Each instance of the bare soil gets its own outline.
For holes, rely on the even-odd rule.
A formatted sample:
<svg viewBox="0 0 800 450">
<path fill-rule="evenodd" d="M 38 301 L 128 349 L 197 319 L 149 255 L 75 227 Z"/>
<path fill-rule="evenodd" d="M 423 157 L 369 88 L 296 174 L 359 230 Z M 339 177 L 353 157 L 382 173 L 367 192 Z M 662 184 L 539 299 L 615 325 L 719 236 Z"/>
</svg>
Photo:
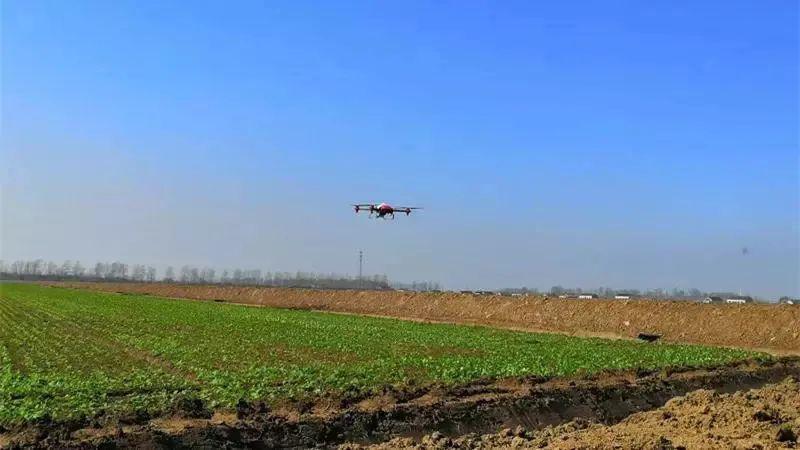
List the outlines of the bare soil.
<svg viewBox="0 0 800 450">
<path fill-rule="evenodd" d="M 111 292 L 144 294 L 168 297 L 230 302 L 251 305 L 316 310 L 417 320 L 485 325 L 532 331 L 543 331 L 585 336 L 634 338 L 640 333 L 658 334 L 666 341 L 749 348 L 769 351 L 776 354 L 800 354 L 800 307 L 793 305 L 717 305 L 670 301 L 638 300 L 585 300 L 526 297 L 482 296 L 450 293 L 429 293 L 362 291 L 343 291 L 227 286 L 208 286 L 153 283 L 89 283 L 64 282 L 46 284 Z"/>
<path fill-rule="evenodd" d="M 800 358 L 784 358 L 767 362 L 750 361 L 713 368 L 680 368 L 650 372 L 609 372 L 586 377 L 483 380 L 459 386 L 429 386 L 408 390 L 391 387 L 369 394 L 352 394 L 271 408 L 264 404 L 241 403 L 235 411 L 208 411 L 200 401 L 186 402 L 162 417 L 151 418 L 141 414 L 123 418 L 97 417 L 74 423 L 43 423 L 0 433 L 0 445 L 11 448 L 264 448 L 355 447 L 384 444 L 382 448 L 410 447 L 435 448 L 464 447 L 550 446 L 554 448 L 645 448 L 670 448 L 667 443 L 705 449 L 708 442 L 723 448 L 733 442 L 763 446 L 746 448 L 790 448 L 796 438 L 799 399 L 796 379 L 800 376 Z"/>
<path fill-rule="evenodd" d="M 385 443 L 373 445 L 343 444 L 342 449 L 454 449 L 507 448 L 590 449 L 786 449 L 797 448 L 800 434 L 800 382 L 792 376 L 781 382 L 767 385 L 761 388 L 727 394 L 705 389 L 698 390 L 671 400 L 659 409 L 633 414 L 615 425 L 606 425 L 581 418 L 567 423 L 538 430 L 529 430 L 522 426 L 504 429 L 497 433 L 480 435 L 474 433 L 450 439 L 441 433 L 432 433 L 420 439 L 396 438 Z"/>
</svg>

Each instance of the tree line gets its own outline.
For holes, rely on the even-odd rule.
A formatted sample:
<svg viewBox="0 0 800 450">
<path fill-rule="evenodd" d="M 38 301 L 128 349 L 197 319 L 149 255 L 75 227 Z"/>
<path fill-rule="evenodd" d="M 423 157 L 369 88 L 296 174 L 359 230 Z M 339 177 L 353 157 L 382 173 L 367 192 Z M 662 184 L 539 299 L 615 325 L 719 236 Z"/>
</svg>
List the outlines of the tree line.
<svg viewBox="0 0 800 450">
<path fill-rule="evenodd" d="M 117 261 L 113 262 L 98 262 L 92 266 L 86 267 L 78 261 L 67 260 L 60 264 L 54 262 L 38 259 L 27 261 L 15 261 L 8 263 L 0 260 L 0 278 L 19 280 L 51 280 L 153 282 L 199 284 L 220 284 L 253 285 L 277 287 L 298 287 L 328 289 L 390 289 L 390 283 L 386 275 L 377 275 L 358 277 L 333 273 L 325 274 L 310 272 L 263 272 L 258 269 L 233 269 L 217 270 L 213 268 L 185 265 L 177 269 L 172 266 L 167 266 L 161 277 L 154 266 L 138 264 L 131 265 Z"/>
<path fill-rule="evenodd" d="M 442 289 L 438 282 L 428 281 L 415 281 L 410 283 L 392 282 L 391 287 L 398 290 L 407 290 L 420 292 L 441 291 Z"/>
</svg>

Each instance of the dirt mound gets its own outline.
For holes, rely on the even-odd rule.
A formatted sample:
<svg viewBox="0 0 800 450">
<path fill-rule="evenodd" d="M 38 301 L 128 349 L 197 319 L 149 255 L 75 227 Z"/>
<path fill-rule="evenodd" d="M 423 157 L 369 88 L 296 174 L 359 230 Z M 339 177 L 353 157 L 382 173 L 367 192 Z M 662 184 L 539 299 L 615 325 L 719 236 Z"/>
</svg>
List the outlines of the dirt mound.
<svg viewBox="0 0 800 450">
<path fill-rule="evenodd" d="M 371 446 L 345 445 L 341 448 L 403 449 L 488 448 L 606 449 L 613 448 L 660 450 L 698 448 L 709 449 L 771 449 L 796 448 L 800 431 L 800 383 L 792 376 L 783 382 L 748 391 L 724 394 L 709 390 L 697 390 L 685 396 L 674 398 L 658 409 L 634 414 L 615 425 L 609 426 L 595 423 L 582 419 L 536 431 L 529 431 L 522 426 L 504 429 L 498 433 L 482 435 L 471 434 L 455 438 L 449 438 L 440 433 L 433 433 L 420 439 L 397 438 L 385 443 Z"/>
<path fill-rule="evenodd" d="M 635 338 L 639 333 L 658 334 L 668 341 L 761 349 L 800 355 L 800 307 L 789 305 L 716 305 L 680 302 L 637 300 L 583 300 L 530 297 L 477 296 L 452 293 L 429 293 L 287 289 L 252 287 L 130 283 L 48 283 L 54 285 L 112 292 L 146 294 L 170 297 L 232 302 L 253 305 L 329 311 L 410 319 L 488 325 L 536 331 L 544 331 L 583 335 Z"/>
<path fill-rule="evenodd" d="M 613 424 L 623 427 L 638 420 L 634 414 L 667 405 L 676 417 L 679 409 L 690 408 L 670 399 L 702 388 L 728 392 L 758 387 L 790 377 L 800 377 L 800 358 L 779 361 L 738 363 L 711 369 L 682 369 L 645 374 L 631 371 L 607 373 L 581 378 L 485 380 L 453 387 L 435 385 L 408 390 L 387 387 L 380 392 L 318 399 L 314 402 L 273 407 L 242 402 L 235 411 L 218 411 L 209 419 L 203 407 L 195 402 L 175 406 L 189 409 L 190 414 L 130 421 L 97 420 L 93 422 L 65 424 L 45 423 L 0 435 L 0 445 L 51 448 L 124 447 L 153 448 L 168 447 L 219 448 L 330 447 L 350 441 L 358 445 L 383 442 L 403 436 L 412 440 L 392 441 L 392 446 L 415 443 L 413 438 L 436 432 L 426 439 L 431 442 L 454 443 L 468 433 L 493 433 L 499 429 L 519 427 L 523 434 L 486 436 L 486 445 L 505 445 L 505 438 L 531 441 L 549 436 L 553 439 L 582 439 L 571 433 L 592 423 Z M 795 410 L 753 398 L 751 416 L 764 423 L 763 434 L 797 416 L 795 391 L 782 389 L 775 394 L 785 395 L 787 404 L 795 403 Z M 603 428 L 594 425 L 585 431 L 602 433 Z M 717 400 L 724 397 L 709 393 L 708 398 Z M 641 426 L 651 427 L 646 419 Z"/>
</svg>

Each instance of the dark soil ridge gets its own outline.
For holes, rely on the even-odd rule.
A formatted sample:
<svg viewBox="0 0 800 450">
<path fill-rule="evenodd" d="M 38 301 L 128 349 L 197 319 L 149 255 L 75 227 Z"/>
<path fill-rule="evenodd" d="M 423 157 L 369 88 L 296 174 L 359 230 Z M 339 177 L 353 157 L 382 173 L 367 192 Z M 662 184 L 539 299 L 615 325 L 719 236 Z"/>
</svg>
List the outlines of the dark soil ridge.
<svg viewBox="0 0 800 450">
<path fill-rule="evenodd" d="M 535 377 L 499 380 L 483 380 L 463 385 L 450 387 L 435 385 L 414 389 L 387 388 L 372 394 L 321 398 L 313 402 L 298 403 L 273 409 L 264 404 L 240 403 L 236 412 L 219 412 L 213 415 L 198 401 L 186 401 L 169 415 L 153 419 L 144 414 L 138 417 L 78 423 L 41 423 L 0 435 L 0 446 L 10 448 L 301 448 L 317 447 L 331 448 L 345 442 L 366 443 L 383 442 L 396 437 L 417 437 L 436 431 L 448 436 L 495 432 L 501 428 L 521 425 L 531 431 L 580 419 L 584 419 L 611 425 L 635 413 L 662 407 L 669 400 L 698 389 L 708 389 L 726 392 L 755 388 L 793 376 L 800 377 L 800 358 L 790 357 L 766 361 L 751 360 L 712 368 L 683 368 L 643 371 L 604 372 L 590 376 L 545 379 Z"/>
</svg>

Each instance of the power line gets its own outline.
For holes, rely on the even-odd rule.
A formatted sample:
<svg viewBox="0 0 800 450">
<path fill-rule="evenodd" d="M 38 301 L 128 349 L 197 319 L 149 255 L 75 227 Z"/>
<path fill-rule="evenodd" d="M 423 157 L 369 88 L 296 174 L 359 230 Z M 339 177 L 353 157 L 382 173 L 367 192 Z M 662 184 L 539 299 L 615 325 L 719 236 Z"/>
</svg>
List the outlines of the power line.
<svg viewBox="0 0 800 450">
<path fill-rule="evenodd" d="M 363 289 L 363 251 L 359 250 L 359 266 L 358 279 L 358 283 L 359 289 Z"/>
</svg>

